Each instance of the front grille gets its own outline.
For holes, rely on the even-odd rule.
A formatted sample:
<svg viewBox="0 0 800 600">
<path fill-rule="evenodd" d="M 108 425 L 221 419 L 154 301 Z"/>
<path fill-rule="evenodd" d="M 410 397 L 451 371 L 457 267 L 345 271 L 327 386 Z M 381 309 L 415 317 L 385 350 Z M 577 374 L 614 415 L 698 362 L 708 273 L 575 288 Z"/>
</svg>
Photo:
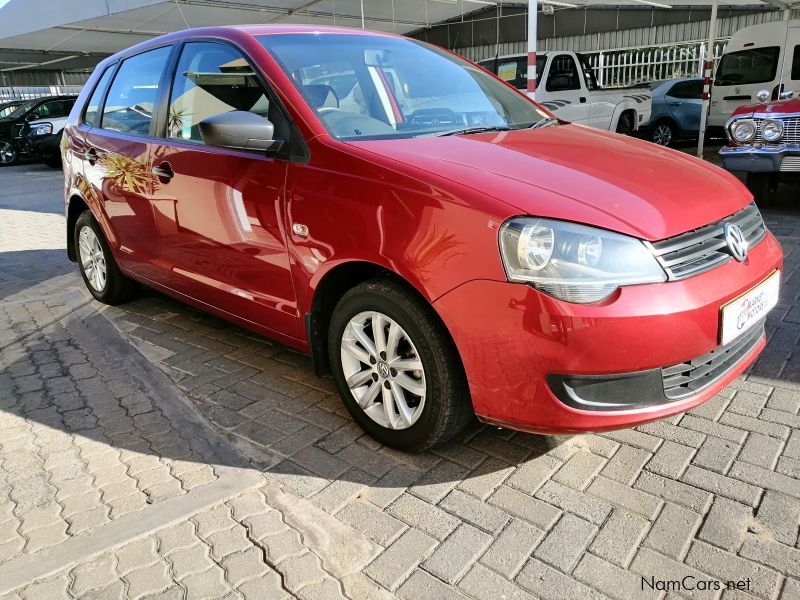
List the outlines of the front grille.
<svg viewBox="0 0 800 600">
<path fill-rule="evenodd" d="M 765 119 L 754 119 L 757 126 L 757 133 L 753 143 L 764 144 L 768 146 L 778 146 L 786 143 L 791 144 L 800 144 L 800 117 L 791 117 L 793 118 L 774 119 L 783 121 L 784 129 L 784 133 L 782 139 L 777 142 L 766 142 L 761 135 L 762 125 Z"/>
<path fill-rule="evenodd" d="M 800 156 L 787 156 L 783 158 L 780 168 L 781 172 L 791 172 L 800 173 Z"/>
<path fill-rule="evenodd" d="M 719 221 L 673 237 L 649 244 L 659 262 L 666 272 L 670 281 L 685 279 L 708 271 L 730 261 L 733 257 L 724 238 L 723 226 L 727 223 L 738 225 L 742 229 L 750 249 L 759 243 L 766 235 L 766 228 L 756 205 L 752 203 L 740 211 Z"/>
<path fill-rule="evenodd" d="M 744 334 L 725 345 L 719 347 L 704 355 L 693 360 L 668 367 L 662 368 L 662 376 L 665 396 L 671 400 L 676 400 L 698 393 L 722 377 L 732 369 L 759 343 L 765 333 L 764 320 Z"/>
</svg>

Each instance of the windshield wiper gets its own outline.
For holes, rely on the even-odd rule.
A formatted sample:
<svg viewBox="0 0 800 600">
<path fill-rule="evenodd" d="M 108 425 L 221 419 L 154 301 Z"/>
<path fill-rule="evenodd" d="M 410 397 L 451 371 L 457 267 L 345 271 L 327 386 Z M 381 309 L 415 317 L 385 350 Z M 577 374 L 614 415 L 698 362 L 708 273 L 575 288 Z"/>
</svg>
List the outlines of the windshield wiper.
<svg viewBox="0 0 800 600">
<path fill-rule="evenodd" d="M 529 129 L 536 129 L 540 128 L 554 125 L 559 124 L 558 118 L 554 117 L 545 117 L 530 126 Z"/>
<path fill-rule="evenodd" d="M 482 133 L 489 132 L 508 131 L 512 130 L 508 127 L 504 126 L 474 126 L 439 132 L 432 135 L 435 137 L 440 137 L 456 135 L 462 135 Z"/>
</svg>

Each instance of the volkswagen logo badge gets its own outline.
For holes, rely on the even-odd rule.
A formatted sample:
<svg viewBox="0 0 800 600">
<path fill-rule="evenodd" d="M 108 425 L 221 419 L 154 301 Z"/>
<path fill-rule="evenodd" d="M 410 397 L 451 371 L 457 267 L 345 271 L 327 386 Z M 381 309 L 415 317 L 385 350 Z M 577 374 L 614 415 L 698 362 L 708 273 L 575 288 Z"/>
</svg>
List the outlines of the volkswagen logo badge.
<svg viewBox="0 0 800 600">
<path fill-rule="evenodd" d="M 742 262 L 747 258 L 748 250 L 748 244 L 740 227 L 734 224 L 726 223 L 723 228 L 724 238 L 727 245 L 732 255 L 737 261 Z"/>
</svg>

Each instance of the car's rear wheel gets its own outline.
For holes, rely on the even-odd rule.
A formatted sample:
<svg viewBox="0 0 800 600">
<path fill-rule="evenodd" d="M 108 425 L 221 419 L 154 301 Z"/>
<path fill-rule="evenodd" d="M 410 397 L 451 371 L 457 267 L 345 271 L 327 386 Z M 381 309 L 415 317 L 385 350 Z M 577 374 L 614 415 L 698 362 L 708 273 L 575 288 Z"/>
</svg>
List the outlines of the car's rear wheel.
<svg viewBox="0 0 800 600">
<path fill-rule="evenodd" d="M 663 120 L 656 123 L 651 130 L 650 134 L 650 138 L 653 143 L 663 146 L 669 146 L 672 142 L 675 135 L 673 124 L 666 120 Z"/>
<path fill-rule="evenodd" d="M 18 152 L 12 143 L 3 139 L 0 143 L 0 165 L 5 166 L 9 166 L 15 164 L 18 160 Z"/>
<path fill-rule="evenodd" d="M 382 444 L 407 451 L 422 451 L 447 441 L 459 432 L 472 416 L 472 410 L 464 371 L 454 345 L 432 308 L 415 294 L 389 279 L 378 279 L 361 284 L 347 292 L 335 307 L 329 327 L 328 344 L 329 358 L 335 382 L 347 409 L 364 430 Z"/>
<path fill-rule="evenodd" d="M 616 129 L 616 133 L 624 135 L 633 135 L 634 131 L 634 123 L 632 114 L 629 112 L 624 112 L 619 118 Z"/>
<path fill-rule="evenodd" d="M 746 185 L 753 195 L 757 204 L 763 207 L 767 206 L 773 202 L 777 190 L 779 175 L 775 173 L 751 172 L 747 174 Z"/>
<path fill-rule="evenodd" d="M 98 300 L 104 303 L 112 305 L 124 302 L 132 298 L 135 294 L 137 287 L 136 283 L 122 274 L 111 252 L 100 227 L 90 211 L 85 211 L 78 217 L 74 232 L 75 247 L 79 266 L 82 277 L 90 293 Z"/>
</svg>

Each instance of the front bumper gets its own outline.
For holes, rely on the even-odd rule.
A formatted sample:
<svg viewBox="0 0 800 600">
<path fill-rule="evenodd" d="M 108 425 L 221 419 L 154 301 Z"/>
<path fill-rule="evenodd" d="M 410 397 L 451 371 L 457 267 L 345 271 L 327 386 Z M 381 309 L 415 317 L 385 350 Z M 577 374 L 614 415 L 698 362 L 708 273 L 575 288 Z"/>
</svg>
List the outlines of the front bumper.
<svg viewBox="0 0 800 600">
<path fill-rule="evenodd" d="M 565 433 L 619 429 L 669 416 L 689 409 L 707 400 L 747 368 L 766 343 L 760 334 L 710 384 L 682 395 L 664 397 L 662 402 L 649 402 L 648 391 L 654 380 L 633 382 L 620 397 L 622 409 L 601 410 L 580 408 L 570 404 L 558 390 L 559 380 L 589 377 L 595 381 L 605 376 L 618 380 L 632 374 L 653 373 L 704 357 L 719 347 L 720 306 L 753 287 L 783 265 L 781 248 L 769 232 L 763 241 L 753 248 L 744 263 L 729 262 L 704 274 L 678 281 L 621 288 L 611 299 L 596 305 L 579 305 L 562 302 L 525 285 L 483 280 L 469 281 L 436 301 L 434 305 L 454 338 L 468 378 L 474 409 L 480 420 L 516 429 L 544 433 Z M 633 394 L 641 398 L 621 397 Z"/>
<path fill-rule="evenodd" d="M 775 146 L 724 146 L 719 152 L 725 170 L 764 173 L 800 172 L 800 144 L 783 144 Z"/>
</svg>

